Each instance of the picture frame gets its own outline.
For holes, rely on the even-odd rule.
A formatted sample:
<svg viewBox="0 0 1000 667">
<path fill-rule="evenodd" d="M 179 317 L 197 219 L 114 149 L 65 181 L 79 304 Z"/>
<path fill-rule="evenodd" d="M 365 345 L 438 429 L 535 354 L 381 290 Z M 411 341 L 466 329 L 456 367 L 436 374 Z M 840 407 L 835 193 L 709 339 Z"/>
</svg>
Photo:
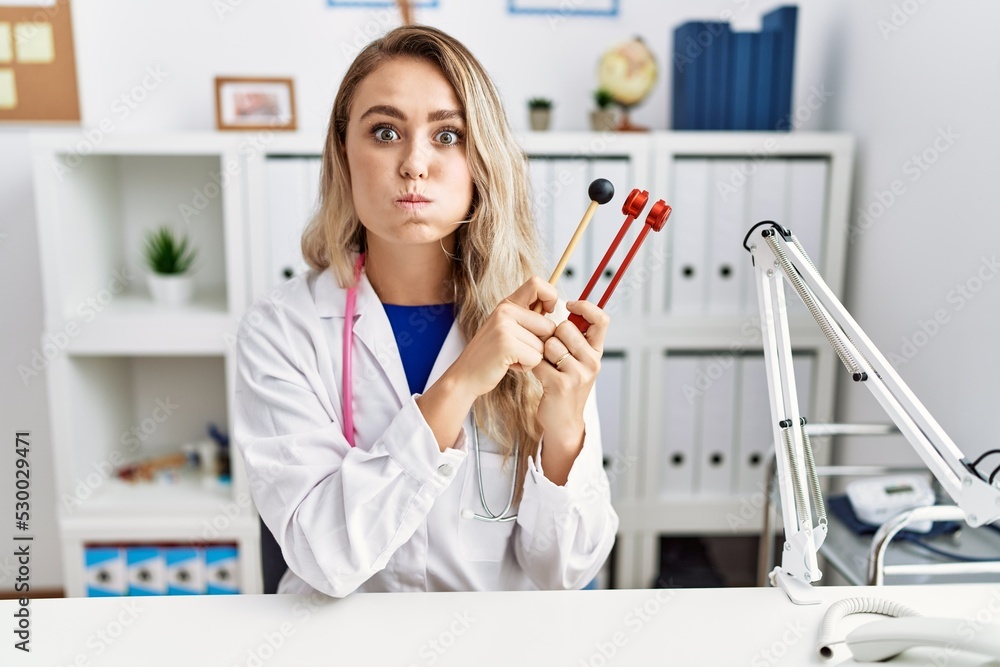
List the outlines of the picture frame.
<svg viewBox="0 0 1000 667">
<path fill-rule="evenodd" d="M 348 8 L 390 8 L 398 6 L 397 0 L 327 0 L 327 7 Z M 411 6 L 415 8 L 438 8 L 440 0 L 411 0 Z"/>
<path fill-rule="evenodd" d="M 293 131 L 297 129 L 297 119 L 295 106 L 294 83 L 292 78 L 272 77 L 215 77 L 216 113 L 216 127 L 220 130 L 282 130 Z"/>
<path fill-rule="evenodd" d="M 560 16 L 618 17 L 620 0 L 573 0 L 569 3 L 565 0 L 508 0 L 508 14 Z"/>
</svg>

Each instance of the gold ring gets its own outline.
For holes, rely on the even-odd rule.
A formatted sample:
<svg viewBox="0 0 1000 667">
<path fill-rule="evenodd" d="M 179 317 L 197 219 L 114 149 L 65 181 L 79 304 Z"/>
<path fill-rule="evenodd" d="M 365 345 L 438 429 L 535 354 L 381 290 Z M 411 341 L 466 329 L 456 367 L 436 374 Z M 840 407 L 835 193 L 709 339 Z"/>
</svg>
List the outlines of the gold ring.
<svg viewBox="0 0 1000 667">
<path fill-rule="evenodd" d="M 558 369 L 563 362 L 569 357 L 571 356 L 570 352 L 568 352 L 564 354 L 553 364 L 556 369 Z"/>
</svg>

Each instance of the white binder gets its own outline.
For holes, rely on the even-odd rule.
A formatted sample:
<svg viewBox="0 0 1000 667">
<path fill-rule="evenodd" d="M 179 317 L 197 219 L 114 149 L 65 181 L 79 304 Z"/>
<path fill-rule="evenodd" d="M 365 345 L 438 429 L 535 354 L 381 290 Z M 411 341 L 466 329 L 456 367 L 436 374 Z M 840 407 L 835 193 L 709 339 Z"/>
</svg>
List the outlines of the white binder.
<svg viewBox="0 0 1000 667">
<path fill-rule="evenodd" d="M 586 248 L 583 286 L 587 283 L 625 221 L 622 206 L 633 187 L 631 183 L 631 168 L 628 160 L 599 159 L 592 160 L 587 185 L 597 178 L 606 178 L 615 186 L 615 194 L 611 201 L 598 207 L 586 233 L 586 245 L 581 245 L 577 252 Z M 647 208 L 640 217 L 631 224 L 627 236 L 623 239 L 588 298 L 593 303 L 599 302 L 616 271 L 620 266 L 637 233 L 651 204 L 647 204 Z M 613 318 L 616 313 L 629 312 L 638 305 L 640 290 L 627 289 L 630 276 L 636 276 L 634 267 L 624 277 L 605 309 Z M 635 266 L 641 261 L 640 252 L 632 262 Z M 581 296 L 579 292 L 569 298 L 574 300 Z"/>
<path fill-rule="evenodd" d="M 739 496 L 750 499 L 758 493 L 763 493 L 766 479 L 766 464 L 774 453 L 773 435 L 771 425 L 772 419 L 764 358 L 762 354 L 747 354 L 742 359 L 740 367 L 738 424 L 736 465 L 737 469 L 737 492 Z M 793 362 L 797 396 L 800 413 L 808 420 L 812 412 L 813 380 L 815 359 L 813 355 L 794 355 Z"/>
<path fill-rule="evenodd" d="M 738 415 L 734 415 L 738 423 L 736 457 L 737 481 L 737 495 L 748 499 L 758 492 L 762 492 L 765 478 L 765 465 L 773 449 L 770 407 L 765 364 L 763 354 L 746 354 L 740 361 L 740 366 Z"/>
<path fill-rule="evenodd" d="M 828 171 L 828 162 L 824 159 L 798 159 L 789 162 L 789 199 L 787 220 L 782 224 L 794 233 L 821 274 L 825 270 L 822 264 L 823 254 L 822 240 L 825 227 L 825 211 Z"/>
<path fill-rule="evenodd" d="M 788 218 L 788 179 L 789 169 L 788 160 L 774 158 L 756 162 L 757 171 L 749 177 L 747 182 L 748 196 L 747 208 L 748 218 L 744 226 L 744 233 L 759 221 L 771 220 L 784 225 Z M 747 280 L 743 292 L 744 313 L 755 313 L 759 311 L 756 287 L 753 280 Z M 744 263 L 748 266 L 753 267 L 748 254 L 744 249 L 745 258 Z"/>
<path fill-rule="evenodd" d="M 662 420 L 659 431 L 662 435 L 662 441 L 654 444 L 658 449 L 660 473 L 660 496 L 668 498 L 690 497 L 695 490 L 694 479 L 696 443 L 700 440 L 701 410 L 703 401 L 692 393 L 700 363 L 698 357 L 690 354 L 666 354 L 660 357 L 660 372 L 663 386 L 659 403 L 663 408 L 659 412 Z"/>
<path fill-rule="evenodd" d="M 552 195 L 553 221 L 553 232 L 551 254 L 546 264 L 545 279 L 553 271 L 580 223 L 590 201 L 588 194 L 589 180 L 588 159 L 558 159 L 552 161 L 552 173 L 549 188 Z M 567 300 L 577 300 L 586 283 L 585 272 L 585 245 L 582 253 L 580 246 L 573 254 L 556 286 L 561 296 Z"/>
<path fill-rule="evenodd" d="M 617 498 L 624 482 L 624 474 L 618 471 L 623 470 L 624 460 L 624 410 L 627 403 L 627 361 L 623 353 L 605 352 L 601 362 L 601 370 L 597 378 L 595 388 L 604 458 L 606 463 L 613 499 Z"/>
<path fill-rule="evenodd" d="M 698 398 L 702 403 L 700 437 L 698 441 L 696 471 L 696 491 L 698 495 L 716 497 L 734 495 L 736 480 L 733 461 L 736 455 L 734 417 L 738 395 L 736 391 L 738 359 L 730 353 L 719 353 L 699 356 L 699 371 L 695 387 L 699 391 Z"/>
<path fill-rule="evenodd" d="M 550 190 L 550 184 L 552 177 L 552 167 L 551 160 L 540 158 L 532 158 L 529 162 L 529 176 L 532 195 L 532 209 L 541 244 L 543 257 L 548 258 L 552 253 L 552 194 Z"/>
<path fill-rule="evenodd" d="M 705 269 L 708 214 L 710 163 L 709 159 L 676 159 L 674 166 L 673 211 L 667 227 L 670 245 L 669 272 L 669 311 L 676 315 L 703 314 L 705 307 L 707 282 Z"/>
<path fill-rule="evenodd" d="M 817 267 L 822 273 L 822 241 L 825 222 L 825 206 L 827 171 L 827 161 L 820 159 L 788 159 L 788 190 L 787 217 L 781 224 L 791 229 Z M 806 305 L 796 295 L 794 289 L 785 281 L 784 286 L 786 297 L 786 307 L 789 313 L 807 313 Z"/>
<path fill-rule="evenodd" d="M 301 234 L 311 212 L 309 184 L 310 166 L 305 158 L 271 158 L 266 161 L 266 170 L 268 219 L 268 268 L 269 286 L 274 286 L 283 282 L 293 275 L 305 269 L 305 264 L 301 254 Z"/>
<path fill-rule="evenodd" d="M 815 356 L 811 354 L 796 354 L 793 361 L 795 380 L 800 409 L 800 413 L 808 420 L 815 420 L 813 398 L 814 394 L 813 381 L 815 374 Z"/>
<path fill-rule="evenodd" d="M 709 191 L 708 265 L 707 272 L 708 291 L 706 311 L 710 314 L 730 315 L 742 312 L 744 286 L 752 284 L 753 274 L 752 265 L 743 246 L 743 240 L 749 227 L 745 221 L 747 186 L 737 187 L 732 185 L 733 172 L 739 173 L 743 161 L 724 159 L 712 160 L 712 174 Z"/>
</svg>

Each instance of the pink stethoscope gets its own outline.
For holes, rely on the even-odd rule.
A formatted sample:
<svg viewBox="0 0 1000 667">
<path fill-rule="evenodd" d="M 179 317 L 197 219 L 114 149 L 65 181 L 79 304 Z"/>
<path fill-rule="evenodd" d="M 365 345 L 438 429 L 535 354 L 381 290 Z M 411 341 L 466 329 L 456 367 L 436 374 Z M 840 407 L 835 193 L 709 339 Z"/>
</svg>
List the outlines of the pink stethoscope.
<svg viewBox="0 0 1000 667">
<path fill-rule="evenodd" d="M 365 260 L 365 254 L 361 253 L 357 258 L 354 269 L 354 284 L 348 289 L 346 300 L 342 355 L 342 385 L 344 428 L 344 434 L 350 446 L 355 447 L 353 412 L 353 375 L 352 368 L 353 322 L 357 296 L 357 286 Z"/>
<path fill-rule="evenodd" d="M 342 387 L 344 426 L 344 434 L 351 448 L 355 447 L 353 412 L 353 374 L 352 370 L 353 322 L 357 296 L 356 286 L 359 280 L 366 256 L 362 252 L 357 258 L 354 269 L 354 285 L 347 289 L 342 355 Z M 517 514 L 508 515 L 513 503 L 516 479 L 512 477 L 510 492 L 505 509 L 500 514 L 494 514 L 487 505 L 483 488 L 482 469 L 480 451 L 479 432 L 475 422 L 475 415 L 473 410 L 473 426 L 480 499 L 486 514 L 480 514 L 468 509 L 462 511 L 462 517 L 488 522 L 507 522 L 516 520 Z M 514 459 L 517 462 L 518 450 L 515 444 Z"/>
</svg>

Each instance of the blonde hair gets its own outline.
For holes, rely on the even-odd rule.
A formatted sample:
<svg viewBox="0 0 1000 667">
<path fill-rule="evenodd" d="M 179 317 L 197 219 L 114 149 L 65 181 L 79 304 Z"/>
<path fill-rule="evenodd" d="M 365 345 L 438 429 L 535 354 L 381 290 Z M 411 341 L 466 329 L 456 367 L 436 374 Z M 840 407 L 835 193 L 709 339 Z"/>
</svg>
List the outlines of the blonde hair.
<svg viewBox="0 0 1000 667">
<path fill-rule="evenodd" d="M 497 305 L 531 276 L 539 273 L 540 251 L 531 207 L 527 171 L 527 156 L 515 140 L 498 93 L 486 71 L 464 45 L 441 31 L 427 26 L 405 26 L 393 30 L 368 45 L 354 60 L 342 81 L 332 108 L 323 155 L 319 209 L 302 234 L 302 253 L 310 266 L 319 271 L 330 268 L 342 288 L 353 286 L 355 257 L 365 249 L 365 230 L 354 210 L 345 145 L 350 109 L 361 81 L 387 61 L 401 57 L 422 59 L 436 65 L 452 86 L 464 112 L 466 128 L 465 149 L 473 183 L 471 222 L 458 226 L 452 268 L 456 321 L 466 340 L 471 340 Z M 501 445 L 506 463 L 518 443 L 516 501 L 521 499 L 528 458 L 536 455 L 541 434 L 535 419 L 542 388 L 531 373 L 509 372 L 493 390 L 475 401 L 477 425 Z"/>
</svg>

